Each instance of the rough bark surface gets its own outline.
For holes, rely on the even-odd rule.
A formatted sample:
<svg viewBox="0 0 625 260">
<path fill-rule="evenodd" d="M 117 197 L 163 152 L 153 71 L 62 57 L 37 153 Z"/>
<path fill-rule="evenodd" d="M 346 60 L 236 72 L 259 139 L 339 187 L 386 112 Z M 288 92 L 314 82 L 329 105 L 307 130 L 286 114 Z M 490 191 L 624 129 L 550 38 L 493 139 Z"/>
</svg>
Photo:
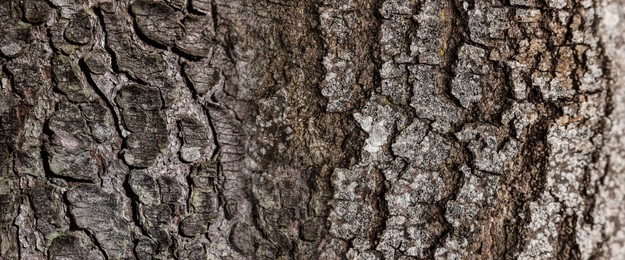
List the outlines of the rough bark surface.
<svg viewBox="0 0 625 260">
<path fill-rule="evenodd" d="M 625 3 L 618 0 L 315 0 L 307 1 L 251 0 L 1 0 L 0 9 L 0 259 L 553 259 L 625 259 L 625 174 L 625 22 Z"/>
</svg>

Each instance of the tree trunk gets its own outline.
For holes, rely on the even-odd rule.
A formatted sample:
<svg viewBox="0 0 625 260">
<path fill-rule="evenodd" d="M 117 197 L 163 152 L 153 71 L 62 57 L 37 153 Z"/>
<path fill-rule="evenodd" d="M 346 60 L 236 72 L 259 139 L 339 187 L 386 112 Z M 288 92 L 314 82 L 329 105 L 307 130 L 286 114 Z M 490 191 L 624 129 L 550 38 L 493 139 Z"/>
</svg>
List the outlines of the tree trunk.
<svg viewBox="0 0 625 260">
<path fill-rule="evenodd" d="M 448 0 L 270 0 L 1 0 L 0 11 L 0 259 L 516 259 L 625 258 L 625 174 L 625 26 L 625 4 L 618 0 L 504 0 L 474 1 Z"/>
</svg>

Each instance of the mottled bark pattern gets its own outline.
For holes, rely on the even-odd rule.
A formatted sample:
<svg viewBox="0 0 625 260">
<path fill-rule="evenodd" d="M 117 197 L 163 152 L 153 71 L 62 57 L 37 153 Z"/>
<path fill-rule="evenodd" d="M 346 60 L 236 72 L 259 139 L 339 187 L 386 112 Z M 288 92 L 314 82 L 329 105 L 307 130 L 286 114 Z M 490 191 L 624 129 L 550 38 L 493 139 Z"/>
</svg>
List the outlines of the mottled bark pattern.
<svg viewBox="0 0 625 260">
<path fill-rule="evenodd" d="M 624 177 L 625 81 L 625 25 L 625 4 L 615 0 L 325 0 L 301 1 L 205 0 L 0 0 L 0 259 L 474 259 L 623 258 Z"/>
</svg>

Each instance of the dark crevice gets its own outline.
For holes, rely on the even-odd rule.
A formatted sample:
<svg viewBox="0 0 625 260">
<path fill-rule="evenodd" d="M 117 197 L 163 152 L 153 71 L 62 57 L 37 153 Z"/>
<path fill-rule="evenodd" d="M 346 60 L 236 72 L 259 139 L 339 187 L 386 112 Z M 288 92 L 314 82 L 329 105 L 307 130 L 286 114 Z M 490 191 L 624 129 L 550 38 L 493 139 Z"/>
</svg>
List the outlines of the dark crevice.
<svg viewBox="0 0 625 260">
<path fill-rule="evenodd" d="M 115 51 L 110 47 L 108 43 L 110 40 L 110 34 L 107 30 L 104 16 L 103 11 L 99 7 L 95 7 L 97 8 L 94 8 L 94 12 L 96 15 L 98 19 L 98 24 L 101 28 L 103 33 L 104 33 L 104 38 L 103 40 L 105 41 L 104 48 L 111 58 L 111 65 L 114 72 L 119 72 L 123 71 L 119 68 L 118 58 Z"/>
<path fill-rule="evenodd" d="M 573 216 L 565 216 L 559 226 L 559 235 L 560 243 L 558 255 L 564 259 L 581 259 L 581 255 L 580 248 L 577 241 L 576 224 L 577 226 L 578 216 L 574 214 Z"/>
<path fill-rule="evenodd" d="M 217 9 L 217 5 L 216 5 L 214 0 L 212 1 L 211 2 L 211 17 L 213 21 L 213 31 L 216 33 L 218 33 L 220 19 L 219 14 Z M 194 0 L 190 0 L 189 2 L 193 1 Z"/>
<path fill-rule="evenodd" d="M 199 95 L 193 82 L 191 76 L 186 73 L 186 67 L 190 65 L 186 62 L 182 63 L 179 62 L 181 76 L 185 79 L 185 84 L 191 93 L 192 97 L 195 102 L 198 102 L 199 98 Z M 205 113 L 207 117 L 208 117 L 208 113 Z M 217 100 L 213 100 L 214 103 Z"/>
<path fill-rule="evenodd" d="M 371 244 L 372 244 L 371 248 L 376 248 L 380 241 L 383 235 L 383 233 L 386 229 L 387 223 L 386 223 L 390 215 L 386 198 L 385 194 L 386 195 L 389 189 L 390 184 L 383 173 L 379 171 L 375 171 L 377 176 L 372 176 L 372 178 L 376 179 L 376 187 L 378 187 L 373 196 L 373 205 L 374 211 L 375 216 L 372 218 L 374 223 L 369 239 Z"/>
<path fill-rule="evenodd" d="M 149 232 L 145 226 L 141 224 L 141 216 L 139 215 L 138 208 L 140 204 L 138 196 L 132 192 L 132 189 L 129 184 L 128 180 L 131 176 L 128 173 L 123 183 L 123 188 L 124 196 L 129 199 L 131 203 L 130 206 L 132 221 L 134 225 L 139 227 L 140 230 L 144 236 L 148 237 Z"/>
<path fill-rule="evenodd" d="M 88 83 L 94 91 L 99 98 L 105 103 L 113 119 L 113 123 L 115 124 L 117 132 L 119 137 L 123 137 L 121 126 L 121 121 L 116 112 L 115 107 L 97 85 L 93 79 L 90 72 L 88 67 L 83 59 L 81 59 L 78 64 Z"/>
<path fill-rule="evenodd" d="M 189 173 L 185 178 L 187 186 L 187 197 L 185 201 L 187 214 L 193 214 L 197 212 L 196 208 L 192 206 L 192 197 L 193 191 L 195 188 L 194 181 L 192 175 L 197 174 L 197 170 L 198 172 L 199 170 L 197 166 L 192 166 L 192 167 L 189 172 Z"/>
<path fill-rule="evenodd" d="M 129 5 L 127 11 L 128 14 L 132 14 L 133 18 L 132 25 L 132 31 L 134 31 L 134 35 L 135 35 L 141 40 L 147 44 L 157 49 L 168 51 L 169 47 L 165 44 L 156 41 L 150 38 L 141 31 L 137 22 L 136 18 L 137 14 L 134 14 L 131 10 L 131 5 Z"/>
<path fill-rule="evenodd" d="M 200 55 L 196 55 L 188 53 L 179 48 L 175 46 L 170 48 L 171 52 L 190 61 L 199 61 L 206 58 Z"/>
</svg>

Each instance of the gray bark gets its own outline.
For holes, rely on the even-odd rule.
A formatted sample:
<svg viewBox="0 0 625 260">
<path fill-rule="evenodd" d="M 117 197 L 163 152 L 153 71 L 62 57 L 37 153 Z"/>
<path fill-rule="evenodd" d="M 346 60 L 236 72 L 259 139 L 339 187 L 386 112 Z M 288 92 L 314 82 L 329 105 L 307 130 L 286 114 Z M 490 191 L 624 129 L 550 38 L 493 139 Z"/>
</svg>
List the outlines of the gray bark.
<svg viewBox="0 0 625 260">
<path fill-rule="evenodd" d="M 331 0 L 297 1 L 212 0 L 2 0 L 0 8 L 0 259 L 553 259 L 625 259 L 625 187 L 625 47 L 625 4 L 617 0 Z"/>
</svg>

